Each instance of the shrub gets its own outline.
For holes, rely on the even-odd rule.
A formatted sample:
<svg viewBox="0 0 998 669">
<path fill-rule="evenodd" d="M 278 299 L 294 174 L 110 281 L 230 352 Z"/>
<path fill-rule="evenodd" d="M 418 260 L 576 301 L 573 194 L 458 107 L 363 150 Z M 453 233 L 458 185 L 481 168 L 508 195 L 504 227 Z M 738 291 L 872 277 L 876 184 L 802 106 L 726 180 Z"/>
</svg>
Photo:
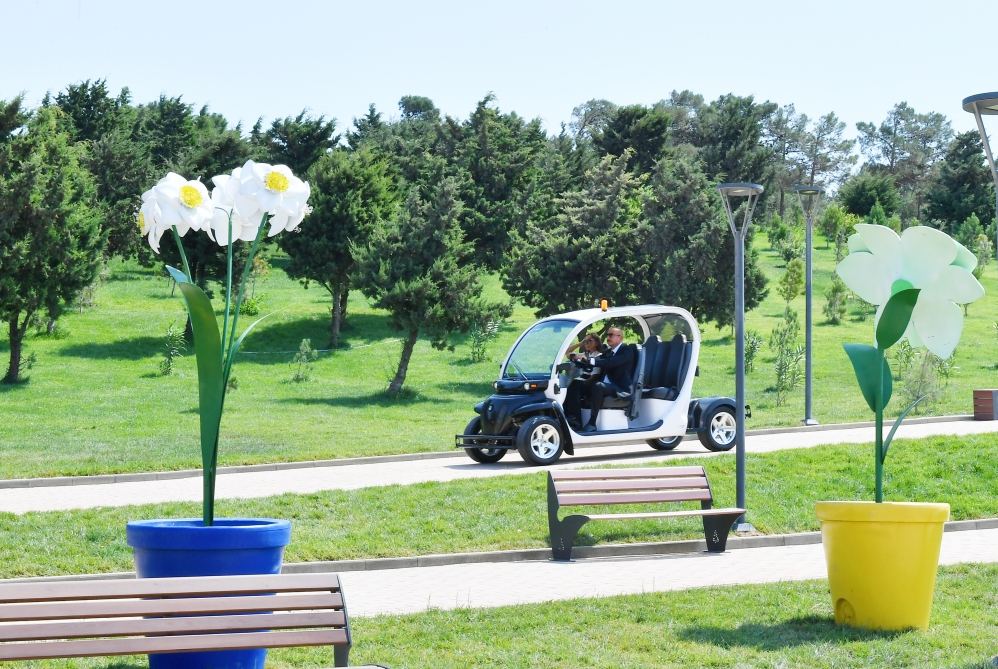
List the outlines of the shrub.
<svg viewBox="0 0 998 669">
<path fill-rule="evenodd" d="M 502 320 L 489 317 L 472 325 L 470 332 L 471 337 L 470 346 L 470 357 L 473 362 L 480 362 L 485 360 L 487 356 L 487 346 L 496 339 L 498 335 L 503 322 Z"/>
<path fill-rule="evenodd" d="M 773 329 L 768 346 L 776 353 L 775 369 L 776 375 L 776 406 L 782 406 L 786 401 L 788 393 L 798 387 L 803 376 L 801 366 L 805 351 L 803 346 L 798 342 L 800 326 L 797 314 L 788 307 L 785 311 L 783 322 Z"/>
<path fill-rule="evenodd" d="M 298 352 L 295 355 L 291 363 L 290 363 L 294 371 L 290 381 L 298 383 L 310 380 L 313 371 L 312 366 L 314 362 L 318 357 L 318 352 L 314 350 L 311 346 L 309 337 L 301 340 Z"/>
<path fill-rule="evenodd" d="M 837 274 L 833 274 L 832 281 L 829 287 L 825 292 L 826 302 L 823 308 L 823 312 L 829 323 L 838 325 L 845 317 L 847 309 L 848 290 L 843 281 L 839 278 Z"/>
<path fill-rule="evenodd" d="M 176 360 L 181 357 L 184 350 L 186 350 L 186 344 L 183 328 L 177 327 L 175 322 L 170 324 L 166 332 L 163 353 L 164 356 L 159 365 L 159 371 L 161 375 L 168 376 L 174 374 Z"/>
<path fill-rule="evenodd" d="M 245 296 L 240 306 L 240 314 L 250 316 L 255 316 L 260 314 L 265 298 L 263 294 L 259 296 L 251 295 Z"/>
<path fill-rule="evenodd" d="M 787 305 L 795 298 L 800 295 L 805 286 L 805 278 L 806 268 L 804 262 L 799 258 L 794 258 L 787 262 L 786 270 L 779 280 L 777 291 L 784 300 Z"/>
<path fill-rule="evenodd" d="M 754 370 L 754 362 L 757 355 L 763 344 L 763 337 L 755 330 L 748 330 L 745 334 L 745 339 L 744 360 L 746 373 Z"/>
</svg>

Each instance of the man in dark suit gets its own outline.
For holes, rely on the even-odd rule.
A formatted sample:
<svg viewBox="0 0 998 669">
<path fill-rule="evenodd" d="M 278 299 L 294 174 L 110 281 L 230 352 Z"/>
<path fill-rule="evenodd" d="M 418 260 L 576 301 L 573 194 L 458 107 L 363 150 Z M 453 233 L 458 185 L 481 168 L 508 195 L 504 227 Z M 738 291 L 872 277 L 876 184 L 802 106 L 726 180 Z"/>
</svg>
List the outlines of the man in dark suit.
<svg viewBox="0 0 998 669">
<path fill-rule="evenodd" d="M 613 327 L 607 331 L 607 350 L 592 363 L 604 374 L 602 380 L 593 385 L 590 394 L 591 411 L 589 420 L 582 432 L 592 432 L 596 430 L 596 421 L 605 397 L 629 393 L 632 385 L 632 370 L 634 366 L 635 354 L 633 347 L 622 343 L 623 334 L 621 328 Z"/>
</svg>

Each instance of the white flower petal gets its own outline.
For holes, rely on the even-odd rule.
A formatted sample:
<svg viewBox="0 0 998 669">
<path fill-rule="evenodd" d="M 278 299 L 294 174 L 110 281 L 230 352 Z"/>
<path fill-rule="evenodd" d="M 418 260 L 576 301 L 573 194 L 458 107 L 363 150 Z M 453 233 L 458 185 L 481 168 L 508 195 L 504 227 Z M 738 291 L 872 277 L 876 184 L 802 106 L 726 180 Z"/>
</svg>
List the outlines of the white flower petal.
<svg viewBox="0 0 998 669">
<path fill-rule="evenodd" d="M 894 257 L 900 254 L 901 248 L 901 238 L 891 229 L 883 225 L 856 224 L 855 229 L 868 249 L 876 255 L 882 255 L 886 257 Z"/>
<path fill-rule="evenodd" d="M 954 243 L 957 249 L 957 254 L 952 264 L 963 268 L 972 273 L 978 264 L 978 260 L 975 254 L 973 253 L 961 244 L 953 240 Z"/>
<path fill-rule="evenodd" d="M 944 268 L 938 275 L 936 282 L 923 290 L 921 295 L 927 295 L 931 299 L 946 300 L 960 304 L 969 304 L 984 296 L 985 292 L 983 287 L 977 279 L 969 272 L 961 267 L 955 265 L 951 265 Z"/>
<path fill-rule="evenodd" d="M 894 278 L 883 265 L 879 257 L 867 252 L 855 252 L 850 254 L 840 262 L 836 268 L 836 272 L 847 286 L 862 299 L 872 304 L 879 305 L 884 304 L 890 296 L 890 288 Z"/>
<path fill-rule="evenodd" d="M 902 262 L 901 273 L 913 286 L 921 288 L 934 282 L 939 272 L 953 261 L 957 254 L 955 243 L 948 235 L 932 227 L 919 225 L 907 228 L 900 239 Z"/>
<path fill-rule="evenodd" d="M 850 253 L 859 252 L 871 252 L 871 250 L 867 247 L 862 238 L 858 233 L 851 234 L 847 241 L 848 248 Z"/>
<path fill-rule="evenodd" d="M 911 323 L 918 337 L 926 348 L 941 358 L 949 358 L 959 341 L 962 332 L 963 316 L 960 307 L 948 300 L 935 299 L 931 296 L 923 293 L 919 297 L 912 314 Z"/>
</svg>

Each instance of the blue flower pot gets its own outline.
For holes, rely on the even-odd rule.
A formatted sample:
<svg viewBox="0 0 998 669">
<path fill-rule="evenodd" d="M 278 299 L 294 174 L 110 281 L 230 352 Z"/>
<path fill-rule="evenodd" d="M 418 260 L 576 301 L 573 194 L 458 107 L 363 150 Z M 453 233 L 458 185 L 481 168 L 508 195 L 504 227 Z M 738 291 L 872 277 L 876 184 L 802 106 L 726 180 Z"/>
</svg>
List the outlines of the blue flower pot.
<svg viewBox="0 0 998 669">
<path fill-rule="evenodd" d="M 290 539 L 290 521 L 262 518 L 230 518 L 216 520 L 212 526 L 204 526 L 201 519 L 166 519 L 128 522 L 126 530 L 127 542 L 133 549 L 137 575 L 141 578 L 261 574 L 280 573 L 284 549 Z M 150 669 L 264 669 L 266 649 L 247 650 L 157 654 L 149 656 Z"/>
</svg>

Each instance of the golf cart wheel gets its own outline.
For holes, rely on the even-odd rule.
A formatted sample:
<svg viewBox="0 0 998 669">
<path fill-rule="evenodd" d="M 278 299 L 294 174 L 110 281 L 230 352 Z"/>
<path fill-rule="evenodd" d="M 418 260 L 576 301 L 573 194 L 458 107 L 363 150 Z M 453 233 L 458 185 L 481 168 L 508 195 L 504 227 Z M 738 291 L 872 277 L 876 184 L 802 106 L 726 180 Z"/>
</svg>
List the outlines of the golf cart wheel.
<svg viewBox="0 0 998 669">
<path fill-rule="evenodd" d="M 737 429 L 737 425 L 733 409 L 729 406 L 724 405 L 715 408 L 709 412 L 703 423 L 704 427 L 698 432 L 698 437 L 701 443 L 710 451 L 721 452 L 730 450 L 735 444 Z"/>
<path fill-rule="evenodd" d="M 661 451 L 670 451 L 676 449 L 683 439 L 683 435 L 678 435 L 680 436 L 647 440 L 648 445 L 652 447 L 653 449 Z"/>
<path fill-rule="evenodd" d="M 498 462 L 506 455 L 507 449 L 501 448 L 464 448 L 465 452 L 470 458 L 476 462 L 486 464 Z M 465 430 L 464 434 L 481 434 L 481 422 L 479 416 L 470 421 Z"/>
<path fill-rule="evenodd" d="M 525 421 L 520 427 L 516 436 L 517 450 L 526 463 L 536 465 L 551 465 L 559 459 L 563 450 L 564 439 L 558 423 L 550 417 L 544 416 L 534 416 Z"/>
</svg>

